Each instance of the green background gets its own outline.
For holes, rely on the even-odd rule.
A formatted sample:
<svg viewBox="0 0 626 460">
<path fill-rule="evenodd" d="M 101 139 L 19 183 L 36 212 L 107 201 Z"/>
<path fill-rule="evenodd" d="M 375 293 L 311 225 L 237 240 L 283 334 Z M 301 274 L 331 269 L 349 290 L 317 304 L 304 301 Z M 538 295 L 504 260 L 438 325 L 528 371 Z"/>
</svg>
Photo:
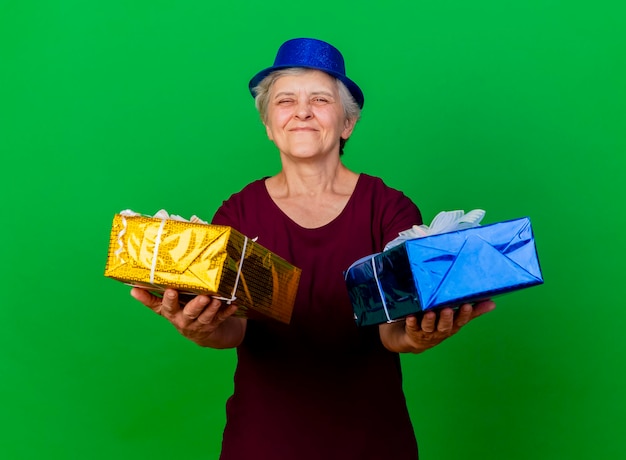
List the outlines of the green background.
<svg viewBox="0 0 626 460">
<path fill-rule="evenodd" d="M 220 202 L 252 180 L 278 171 L 278 157 L 259 120 L 246 86 L 251 75 L 271 64 L 280 42 L 301 35 L 329 40 L 346 55 L 348 72 L 366 94 L 365 111 L 346 150 L 345 163 L 354 170 L 381 176 L 390 185 L 405 191 L 420 207 L 427 222 L 440 210 L 483 208 L 487 213 L 484 224 L 528 215 L 532 220 L 546 284 L 501 297 L 496 311 L 474 322 L 457 336 L 423 355 L 403 356 L 406 392 L 423 459 L 625 459 L 626 389 L 623 288 L 626 67 L 626 11 L 621 1 L 402 1 L 232 2 L 144 0 L 0 0 L 0 101 L 2 293 L 0 331 L 0 458 L 217 459 L 235 359 L 234 352 L 202 349 L 180 337 L 173 328 L 129 297 L 127 287 L 103 277 L 112 215 L 125 208 L 151 214 L 162 208 L 180 215 L 210 218 Z"/>
</svg>

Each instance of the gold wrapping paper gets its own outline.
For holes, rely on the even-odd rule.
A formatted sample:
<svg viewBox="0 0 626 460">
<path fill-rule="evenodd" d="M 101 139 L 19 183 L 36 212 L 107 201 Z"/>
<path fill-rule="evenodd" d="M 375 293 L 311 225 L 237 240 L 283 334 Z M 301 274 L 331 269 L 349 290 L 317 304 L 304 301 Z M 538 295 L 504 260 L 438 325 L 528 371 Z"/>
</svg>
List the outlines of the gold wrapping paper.
<svg viewBox="0 0 626 460">
<path fill-rule="evenodd" d="M 173 288 L 184 294 L 206 294 L 232 300 L 239 308 L 237 315 L 247 317 L 269 317 L 289 324 L 301 271 L 231 227 L 135 215 L 131 216 L 118 214 L 113 218 L 105 276 L 133 286 L 144 287 L 154 292 L 162 291 L 166 288 Z"/>
</svg>

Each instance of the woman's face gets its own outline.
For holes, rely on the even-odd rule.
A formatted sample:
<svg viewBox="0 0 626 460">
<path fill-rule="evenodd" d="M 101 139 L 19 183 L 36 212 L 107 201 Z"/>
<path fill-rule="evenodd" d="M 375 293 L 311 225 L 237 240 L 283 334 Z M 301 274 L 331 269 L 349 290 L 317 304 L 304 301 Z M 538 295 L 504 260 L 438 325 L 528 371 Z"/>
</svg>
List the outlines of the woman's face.
<svg viewBox="0 0 626 460">
<path fill-rule="evenodd" d="M 353 130 L 355 121 L 346 119 L 335 79 L 324 72 L 312 70 L 299 75 L 280 77 L 275 81 L 270 94 L 265 125 L 269 139 L 273 141 L 283 155 L 296 159 L 306 159 L 323 157 L 330 154 L 339 154 L 339 142 L 341 137 L 347 139 Z"/>
</svg>

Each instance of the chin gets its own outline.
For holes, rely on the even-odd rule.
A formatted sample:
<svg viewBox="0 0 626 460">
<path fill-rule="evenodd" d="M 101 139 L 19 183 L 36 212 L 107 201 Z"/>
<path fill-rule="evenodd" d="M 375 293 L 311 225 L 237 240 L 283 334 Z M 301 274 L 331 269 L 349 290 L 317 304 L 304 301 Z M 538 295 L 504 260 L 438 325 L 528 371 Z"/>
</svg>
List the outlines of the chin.
<svg viewBox="0 0 626 460">
<path fill-rule="evenodd" d="M 331 150 L 324 149 L 319 147 L 311 147 L 310 145 L 306 146 L 302 145 L 303 146 L 295 146 L 289 150 L 287 154 L 292 157 L 305 159 L 314 158 L 318 158 L 327 156 Z"/>
<path fill-rule="evenodd" d="M 292 153 L 290 156 L 293 158 L 301 160 L 307 160 L 324 158 L 329 155 L 322 152 L 316 151 L 318 152 L 300 152 Z"/>
<path fill-rule="evenodd" d="M 299 147 L 301 148 L 296 147 L 285 151 L 286 155 L 291 157 L 300 158 L 309 158 L 318 156 L 322 153 L 319 150 L 305 147 Z"/>
</svg>

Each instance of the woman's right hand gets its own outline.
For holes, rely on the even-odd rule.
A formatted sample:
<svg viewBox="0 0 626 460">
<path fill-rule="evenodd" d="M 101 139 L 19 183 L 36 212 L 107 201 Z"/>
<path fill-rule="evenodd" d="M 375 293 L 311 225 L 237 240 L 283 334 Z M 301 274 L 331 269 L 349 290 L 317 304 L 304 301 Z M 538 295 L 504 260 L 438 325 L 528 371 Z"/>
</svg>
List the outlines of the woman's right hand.
<svg viewBox="0 0 626 460">
<path fill-rule="evenodd" d="M 232 348 L 238 346 L 243 340 L 246 328 L 246 319 L 232 316 L 237 309 L 236 304 L 222 305 L 222 301 L 205 295 L 196 296 L 182 307 L 179 301 L 179 293 L 173 289 L 166 289 L 162 298 L 152 294 L 145 289 L 135 287 L 131 291 L 131 296 L 158 314 L 164 317 L 173 324 L 176 329 L 185 337 L 199 345 L 214 348 Z"/>
</svg>

